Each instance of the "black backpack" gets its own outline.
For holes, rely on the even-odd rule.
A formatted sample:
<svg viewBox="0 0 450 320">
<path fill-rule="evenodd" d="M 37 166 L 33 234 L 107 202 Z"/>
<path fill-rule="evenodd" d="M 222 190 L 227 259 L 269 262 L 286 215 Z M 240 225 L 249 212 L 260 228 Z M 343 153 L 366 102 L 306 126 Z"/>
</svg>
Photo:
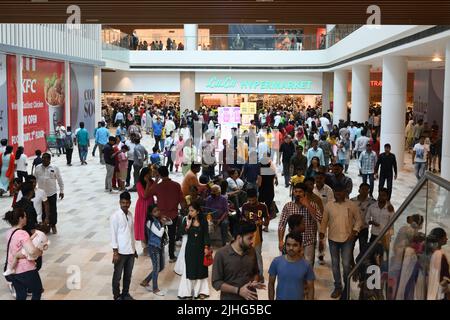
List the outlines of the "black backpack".
<svg viewBox="0 0 450 320">
<path fill-rule="evenodd" d="M 73 142 L 72 133 L 68 134 L 68 133 L 65 134 L 64 143 L 64 147 L 67 149 L 73 149 Z"/>
</svg>

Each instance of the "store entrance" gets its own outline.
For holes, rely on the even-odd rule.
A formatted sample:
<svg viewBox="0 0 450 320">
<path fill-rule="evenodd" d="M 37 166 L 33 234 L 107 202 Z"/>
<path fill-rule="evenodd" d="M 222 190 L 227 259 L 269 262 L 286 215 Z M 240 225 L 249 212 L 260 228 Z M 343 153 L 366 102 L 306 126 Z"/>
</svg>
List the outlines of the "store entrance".
<svg viewBox="0 0 450 320">
<path fill-rule="evenodd" d="M 241 103 L 246 102 L 257 102 L 257 110 L 264 108 L 277 107 L 288 108 L 305 108 L 309 106 L 314 107 L 322 107 L 322 95 L 315 95 L 311 94 L 301 95 L 277 94 L 200 94 L 200 99 L 202 106 L 210 107 L 229 106 L 240 106 Z"/>
</svg>

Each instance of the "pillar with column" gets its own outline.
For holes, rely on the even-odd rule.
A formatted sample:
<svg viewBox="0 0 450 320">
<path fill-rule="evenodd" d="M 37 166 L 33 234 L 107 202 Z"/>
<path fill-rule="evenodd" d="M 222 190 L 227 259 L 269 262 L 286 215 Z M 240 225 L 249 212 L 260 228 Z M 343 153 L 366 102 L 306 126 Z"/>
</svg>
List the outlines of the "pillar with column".
<svg viewBox="0 0 450 320">
<path fill-rule="evenodd" d="M 324 72 L 322 76 L 322 113 L 324 113 L 331 109 L 330 100 L 331 102 L 331 94 L 333 87 L 333 73 L 329 72 Z"/>
<path fill-rule="evenodd" d="M 195 72 L 180 72 L 180 110 L 181 116 L 185 110 L 195 110 L 198 105 L 198 96 L 195 91 Z"/>
<path fill-rule="evenodd" d="M 348 75 L 347 70 L 335 70 L 334 73 L 334 88 L 333 93 L 334 91 L 333 108 L 333 124 L 338 124 L 341 119 L 345 121 L 347 120 L 347 85 Z"/>
<path fill-rule="evenodd" d="M 18 146 L 24 146 L 24 115 L 23 117 L 24 112 L 23 93 L 23 88 L 22 84 L 23 80 L 23 55 L 16 55 L 16 85 L 17 107 L 17 128 L 18 126 L 17 135 L 17 140 Z M 12 142 L 9 143 L 12 145 Z"/>
<path fill-rule="evenodd" d="M 450 180 L 450 42 L 448 42 L 446 46 L 445 61 L 445 71 L 444 90 L 443 113 L 442 139 L 442 149 L 441 172 L 441 177 L 447 180 Z"/>
<path fill-rule="evenodd" d="M 64 88 L 66 96 L 65 99 L 65 113 L 64 111 L 65 117 L 65 126 L 71 126 L 71 100 L 70 93 L 71 95 L 70 86 L 70 78 L 71 80 L 70 73 L 70 63 L 67 61 L 65 61 L 64 70 L 65 70 L 65 74 L 64 79 L 65 79 L 64 84 L 65 88 Z"/>
<path fill-rule="evenodd" d="M 368 120 L 369 116 L 370 90 L 370 65 L 356 65 L 352 67 L 352 85 L 351 98 L 352 102 L 351 115 L 351 121 L 355 121 L 359 123 L 363 123 Z"/>
<path fill-rule="evenodd" d="M 185 45 L 184 49 L 189 51 L 193 51 L 197 50 L 198 46 L 198 25 L 196 24 L 184 24 L 184 39 Z"/>
<path fill-rule="evenodd" d="M 102 119 L 102 106 L 101 101 L 102 85 L 102 76 L 101 67 L 95 67 L 94 70 L 94 82 L 95 104 L 95 110 L 94 112 L 95 126 L 96 128 L 98 121 L 99 123 Z"/>
<path fill-rule="evenodd" d="M 402 169 L 404 164 L 405 142 L 405 120 L 406 104 L 407 82 L 407 61 L 406 57 L 398 56 L 387 56 L 383 58 L 382 79 L 383 86 L 382 91 L 381 129 L 380 144 L 382 149 L 385 143 L 391 144 L 391 152 L 396 155 L 398 170 Z"/>
</svg>

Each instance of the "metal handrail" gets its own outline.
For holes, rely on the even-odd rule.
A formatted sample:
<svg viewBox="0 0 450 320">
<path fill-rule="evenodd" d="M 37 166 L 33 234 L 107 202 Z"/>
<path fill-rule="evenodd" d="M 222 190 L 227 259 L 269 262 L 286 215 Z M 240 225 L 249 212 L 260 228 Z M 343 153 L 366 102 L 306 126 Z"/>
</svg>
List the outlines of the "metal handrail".
<svg viewBox="0 0 450 320">
<path fill-rule="evenodd" d="M 426 171 L 424 175 L 405 200 L 396 212 L 392 218 L 389 222 L 382 230 L 376 239 L 371 244 L 364 253 L 360 259 L 355 265 L 349 274 L 346 280 L 347 300 L 350 300 L 351 281 L 352 275 L 356 272 L 372 251 L 376 246 L 379 241 L 383 238 L 386 233 L 403 213 L 415 197 L 420 191 L 427 181 L 431 181 L 440 186 L 450 191 L 450 181 L 444 179 L 440 177 L 435 175 L 428 171 Z"/>
</svg>

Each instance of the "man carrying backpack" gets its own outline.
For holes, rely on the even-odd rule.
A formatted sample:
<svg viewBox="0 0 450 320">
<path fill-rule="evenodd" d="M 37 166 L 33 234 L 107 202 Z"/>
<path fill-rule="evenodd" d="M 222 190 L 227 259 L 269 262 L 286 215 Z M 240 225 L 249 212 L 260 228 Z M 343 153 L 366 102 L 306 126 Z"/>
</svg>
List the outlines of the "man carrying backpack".
<svg viewBox="0 0 450 320">
<path fill-rule="evenodd" d="M 65 134 L 63 141 L 64 147 L 66 151 L 66 157 L 68 167 L 73 165 L 71 164 L 73 151 L 74 141 L 75 136 L 74 135 L 71 131 L 71 126 L 67 126 Z"/>
</svg>

